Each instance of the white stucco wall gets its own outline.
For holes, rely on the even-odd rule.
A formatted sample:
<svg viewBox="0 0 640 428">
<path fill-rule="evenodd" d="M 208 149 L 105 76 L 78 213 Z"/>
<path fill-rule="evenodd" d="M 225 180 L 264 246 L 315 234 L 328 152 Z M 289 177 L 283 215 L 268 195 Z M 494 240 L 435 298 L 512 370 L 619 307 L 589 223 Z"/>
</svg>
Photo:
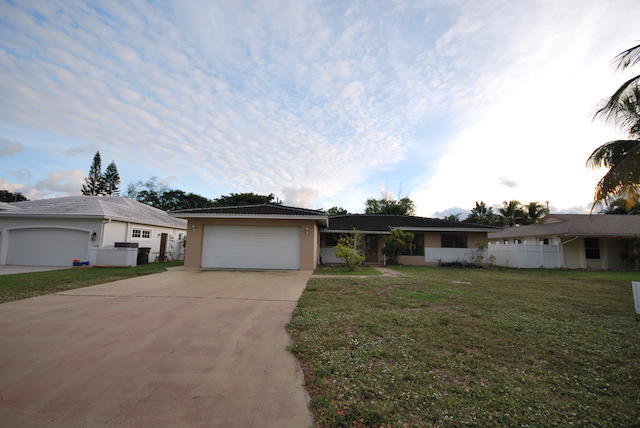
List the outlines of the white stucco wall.
<svg viewBox="0 0 640 428">
<path fill-rule="evenodd" d="M 134 223 L 130 223 L 118 221 L 111 221 L 105 225 L 104 238 L 102 242 L 102 247 L 112 247 L 115 242 L 137 242 L 139 247 L 151 247 L 151 252 L 149 258 L 150 262 L 154 261 L 156 254 L 153 254 L 159 252 L 162 233 L 167 233 L 168 237 L 167 242 L 167 252 L 173 255 L 173 259 L 183 257 L 182 240 L 180 236 L 185 237 L 186 233 L 185 229 L 172 228 Z M 132 237 L 132 229 L 151 230 L 151 239 L 136 238 Z"/>
</svg>

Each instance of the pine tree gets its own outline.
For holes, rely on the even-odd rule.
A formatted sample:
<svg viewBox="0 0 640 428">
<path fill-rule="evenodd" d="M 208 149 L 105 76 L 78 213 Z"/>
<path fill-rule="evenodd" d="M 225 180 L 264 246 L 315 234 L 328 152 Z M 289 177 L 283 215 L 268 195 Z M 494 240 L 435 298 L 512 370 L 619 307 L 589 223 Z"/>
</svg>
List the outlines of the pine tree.
<svg viewBox="0 0 640 428">
<path fill-rule="evenodd" d="M 101 152 L 97 151 L 94 156 L 92 164 L 89 170 L 89 173 L 87 177 L 85 177 L 85 184 L 83 184 L 81 191 L 83 195 L 92 195 L 92 196 L 104 194 L 104 184 L 103 177 L 101 171 L 101 158 L 100 153 Z"/>
<path fill-rule="evenodd" d="M 115 163 L 113 160 L 107 167 L 104 174 L 102 175 L 103 187 L 104 185 L 103 193 L 107 195 L 119 195 L 119 191 L 120 177 Z"/>
</svg>

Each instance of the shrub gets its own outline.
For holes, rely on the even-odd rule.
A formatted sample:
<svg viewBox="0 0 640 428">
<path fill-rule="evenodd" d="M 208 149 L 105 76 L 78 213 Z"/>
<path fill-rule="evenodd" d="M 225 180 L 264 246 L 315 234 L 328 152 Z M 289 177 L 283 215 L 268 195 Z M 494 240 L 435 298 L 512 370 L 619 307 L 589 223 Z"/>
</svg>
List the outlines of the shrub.
<svg viewBox="0 0 640 428">
<path fill-rule="evenodd" d="M 335 253 L 336 257 L 344 260 L 350 270 L 355 270 L 355 268 L 362 265 L 365 259 L 364 252 L 364 236 L 360 233 L 354 230 L 353 232 L 342 235 L 338 241 Z"/>
<path fill-rule="evenodd" d="M 398 256 L 403 252 L 412 249 L 414 245 L 413 244 L 414 234 L 410 232 L 405 232 L 399 229 L 395 229 L 391 231 L 390 235 L 385 238 L 385 244 L 383 248 L 383 252 L 389 259 L 389 264 L 398 264 Z"/>
</svg>

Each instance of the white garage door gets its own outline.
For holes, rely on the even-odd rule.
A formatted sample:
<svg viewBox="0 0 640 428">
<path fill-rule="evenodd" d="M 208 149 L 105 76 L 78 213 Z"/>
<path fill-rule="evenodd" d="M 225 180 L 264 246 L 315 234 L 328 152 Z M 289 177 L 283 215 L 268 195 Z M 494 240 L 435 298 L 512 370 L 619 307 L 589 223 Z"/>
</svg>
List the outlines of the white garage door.
<svg viewBox="0 0 640 428">
<path fill-rule="evenodd" d="M 279 269 L 299 269 L 300 257 L 300 229 L 296 227 L 267 227 L 245 226 L 227 226 L 205 225 L 203 233 L 202 267 L 209 268 Z"/>
<path fill-rule="evenodd" d="M 7 259 L 6 263 L 10 265 L 55 266 L 72 266 L 72 260 L 77 259 L 84 261 L 88 259 L 89 233 L 75 230 L 51 228 L 34 228 L 32 229 L 17 229 L 9 232 L 9 241 Z"/>
</svg>

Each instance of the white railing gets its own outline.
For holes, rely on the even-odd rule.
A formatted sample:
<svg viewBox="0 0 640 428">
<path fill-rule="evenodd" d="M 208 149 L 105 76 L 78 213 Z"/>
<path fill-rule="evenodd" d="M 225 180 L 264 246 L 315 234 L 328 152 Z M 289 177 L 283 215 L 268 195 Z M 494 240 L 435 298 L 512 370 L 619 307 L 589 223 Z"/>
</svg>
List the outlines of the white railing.
<svg viewBox="0 0 640 428">
<path fill-rule="evenodd" d="M 474 249 L 466 248 L 439 248 L 425 247 L 425 262 L 431 263 L 446 262 L 471 262 L 474 254 Z"/>
<path fill-rule="evenodd" d="M 486 256 L 487 260 L 496 265 L 501 266 L 519 268 L 558 268 L 562 267 L 562 263 L 560 249 L 559 245 L 537 245 L 515 244 L 491 244 L 488 248 Z"/>
</svg>

